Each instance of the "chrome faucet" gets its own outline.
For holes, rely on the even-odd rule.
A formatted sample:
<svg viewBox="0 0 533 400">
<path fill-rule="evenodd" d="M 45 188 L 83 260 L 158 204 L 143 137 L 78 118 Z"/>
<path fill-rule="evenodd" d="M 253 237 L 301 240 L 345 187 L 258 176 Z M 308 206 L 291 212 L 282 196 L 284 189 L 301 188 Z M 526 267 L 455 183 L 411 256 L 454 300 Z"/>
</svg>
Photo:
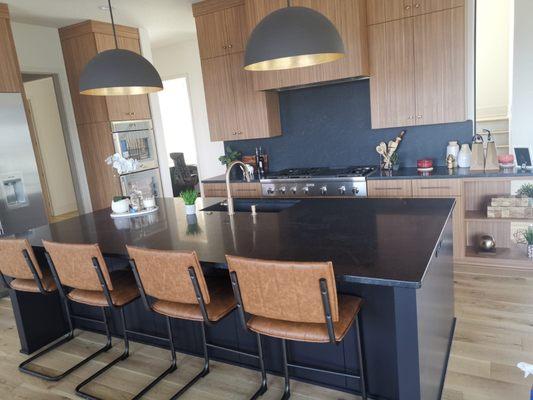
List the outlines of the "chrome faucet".
<svg viewBox="0 0 533 400">
<path fill-rule="evenodd" d="M 246 181 L 250 182 L 252 179 L 251 175 L 246 164 L 241 161 L 234 161 L 228 165 L 225 176 L 226 180 L 227 194 L 227 199 L 228 215 L 235 215 L 233 199 L 231 195 L 230 176 L 231 171 L 235 165 L 239 165 L 243 171 L 244 176 Z"/>
</svg>

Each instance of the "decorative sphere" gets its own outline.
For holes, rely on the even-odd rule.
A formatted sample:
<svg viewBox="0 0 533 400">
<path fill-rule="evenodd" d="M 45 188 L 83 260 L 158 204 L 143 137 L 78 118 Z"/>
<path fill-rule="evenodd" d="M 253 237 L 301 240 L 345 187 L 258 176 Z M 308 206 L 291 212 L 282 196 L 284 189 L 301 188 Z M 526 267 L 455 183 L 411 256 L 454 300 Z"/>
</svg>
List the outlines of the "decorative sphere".
<svg viewBox="0 0 533 400">
<path fill-rule="evenodd" d="M 479 239 L 479 246 L 480 250 L 488 252 L 494 250 L 496 246 L 496 243 L 492 235 L 482 235 Z"/>
</svg>

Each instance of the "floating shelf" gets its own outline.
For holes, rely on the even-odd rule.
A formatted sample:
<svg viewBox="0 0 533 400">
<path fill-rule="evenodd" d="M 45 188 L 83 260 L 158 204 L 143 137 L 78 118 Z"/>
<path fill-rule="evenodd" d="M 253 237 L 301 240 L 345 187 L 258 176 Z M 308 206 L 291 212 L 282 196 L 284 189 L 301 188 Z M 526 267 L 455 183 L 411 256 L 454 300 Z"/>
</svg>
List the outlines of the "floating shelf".
<svg viewBox="0 0 533 400">
<path fill-rule="evenodd" d="M 486 212 L 478 210 L 473 211 L 465 211 L 465 221 L 488 222 L 514 222 L 529 223 L 533 224 L 533 219 L 519 218 L 489 218 L 486 216 Z"/>
<path fill-rule="evenodd" d="M 478 262 L 483 262 L 483 264 L 487 264 L 499 266 L 510 267 L 533 268 L 533 261 L 528 259 L 525 244 L 523 247 L 507 248 L 497 248 L 495 253 L 488 253 L 478 252 L 477 248 L 470 246 L 466 247 L 465 257 L 467 261 Z"/>
</svg>

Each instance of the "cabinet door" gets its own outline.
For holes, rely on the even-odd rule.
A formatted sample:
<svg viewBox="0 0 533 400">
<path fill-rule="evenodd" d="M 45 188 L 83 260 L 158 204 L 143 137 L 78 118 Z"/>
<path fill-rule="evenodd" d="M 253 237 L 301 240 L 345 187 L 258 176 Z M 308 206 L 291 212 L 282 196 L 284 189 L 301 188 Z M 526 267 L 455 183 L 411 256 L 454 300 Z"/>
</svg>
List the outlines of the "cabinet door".
<svg viewBox="0 0 533 400">
<path fill-rule="evenodd" d="M 232 80 L 228 56 L 224 57 L 217 57 L 202 60 L 202 68 L 205 94 L 211 138 L 212 141 L 218 141 L 231 139 L 235 138 L 234 132 L 237 132 L 236 123 L 235 107 L 234 90 L 232 86 Z"/>
<path fill-rule="evenodd" d="M 336 80 L 359 76 L 365 76 L 369 74 L 368 61 L 368 52 L 366 22 L 365 0 L 293 0 L 291 5 L 311 8 L 325 15 L 336 27 L 345 45 L 346 56 L 339 60 L 315 66 L 282 71 L 254 72 L 254 89 L 259 90 L 268 90 Z M 247 0 L 246 5 L 246 10 L 248 25 L 253 28 L 266 16 L 271 12 L 280 8 L 286 7 L 286 0 Z"/>
<path fill-rule="evenodd" d="M 244 52 L 246 41 L 245 34 L 246 36 L 246 22 L 244 5 L 230 8 L 224 10 L 225 27 L 227 39 L 227 53 L 230 54 Z"/>
<path fill-rule="evenodd" d="M 464 7 L 422 15 L 414 18 L 414 26 L 416 93 L 416 117 L 417 125 L 433 124 L 463 121 L 466 119 L 465 94 L 465 75 L 464 48 L 465 44 L 464 29 Z"/>
<path fill-rule="evenodd" d="M 412 3 L 413 15 L 419 15 L 437 11 L 439 11 L 461 6 L 464 6 L 464 0 L 404 0 Z"/>
<path fill-rule="evenodd" d="M 371 119 L 373 129 L 392 127 L 410 126 L 415 124 L 415 81 L 413 51 L 413 19 L 402 19 L 386 23 L 369 26 L 369 47 L 371 75 L 370 79 Z"/>
<path fill-rule="evenodd" d="M 247 139 L 276 136 L 281 134 L 281 128 L 279 122 L 279 115 L 278 96 L 277 92 L 268 92 L 254 91 L 252 73 L 243 69 L 243 63 L 244 53 L 239 53 L 228 56 L 229 65 L 235 101 L 236 129 L 235 135 L 230 139 Z"/>
<path fill-rule="evenodd" d="M 380 198 L 396 198 L 411 197 L 412 195 L 411 180 L 402 180 L 398 179 L 384 180 L 376 179 L 378 180 L 371 180 L 367 181 L 367 188 L 369 197 Z"/>
<path fill-rule="evenodd" d="M 409 17 L 412 16 L 413 8 L 413 0 L 367 0 L 367 21 L 368 25 L 376 24 Z"/>
<path fill-rule="evenodd" d="M 222 10 L 215 12 L 197 16 L 195 20 L 196 24 L 198 40 L 200 52 L 200 57 L 204 59 L 221 56 L 227 54 L 228 41 L 225 26 L 226 20 L 225 18 L 226 10 Z"/>
<path fill-rule="evenodd" d="M 17 55 L 16 52 L 9 19 L 5 18 L 0 18 L 0 87 L 0 93 L 7 93 L 22 92 L 22 84 Z"/>
<path fill-rule="evenodd" d="M 109 207 L 113 196 L 121 195 L 121 189 L 118 176 L 115 176 L 114 171 L 111 167 L 105 164 L 104 159 L 114 153 L 114 148 L 111 131 L 108 123 L 102 122 L 79 125 L 77 126 L 84 163 L 92 205 L 94 211 L 104 208 Z"/>
</svg>

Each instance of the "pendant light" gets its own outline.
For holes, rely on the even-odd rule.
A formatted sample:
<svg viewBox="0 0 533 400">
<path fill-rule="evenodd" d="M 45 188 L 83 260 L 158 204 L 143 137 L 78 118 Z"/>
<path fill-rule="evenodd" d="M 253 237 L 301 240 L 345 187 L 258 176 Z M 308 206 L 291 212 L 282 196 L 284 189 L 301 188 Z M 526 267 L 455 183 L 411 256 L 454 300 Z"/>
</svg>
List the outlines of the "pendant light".
<svg viewBox="0 0 533 400">
<path fill-rule="evenodd" d="M 290 0 L 288 0 L 286 8 L 277 10 L 266 16 L 253 30 L 246 46 L 244 69 L 252 71 L 280 70 L 303 67 L 334 61 L 343 57 L 345 52 L 343 41 L 334 25 L 321 13 L 306 7 L 291 7 Z"/>
<path fill-rule="evenodd" d="M 162 81 L 157 71 L 149 61 L 140 55 L 132 51 L 118 48 L 118 42 L 111 4 L 111 0 L 108 1 L 115 43 L 115 49 L 107 50 L 98 54 L 88 62 L 80 76 L 79 87 L 81 94 L 99 96 L 132 95 L 144 94 L 159 91 L 163 89 Z"/>
</svg>

